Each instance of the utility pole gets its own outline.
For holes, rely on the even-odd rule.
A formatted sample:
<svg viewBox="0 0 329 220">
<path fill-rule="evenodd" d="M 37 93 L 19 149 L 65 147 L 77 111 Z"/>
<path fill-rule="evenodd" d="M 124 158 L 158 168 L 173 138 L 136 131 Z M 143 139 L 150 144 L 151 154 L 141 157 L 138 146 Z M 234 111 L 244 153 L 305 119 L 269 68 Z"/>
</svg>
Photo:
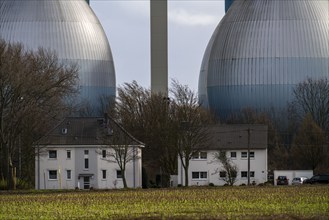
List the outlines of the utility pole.
<svg viewBox="0 0 329 220">
<path fill-rule="evenodd" d="M 247 129 L 248 135 L 248 153 L 247 151 L 248 159 L 248 169 L 247 173 L 248 177 L 247 175 L 248 179 L 248 185 L 250 185 L 250 132 L 251 134 L 250 128 Z"/>
</svg>

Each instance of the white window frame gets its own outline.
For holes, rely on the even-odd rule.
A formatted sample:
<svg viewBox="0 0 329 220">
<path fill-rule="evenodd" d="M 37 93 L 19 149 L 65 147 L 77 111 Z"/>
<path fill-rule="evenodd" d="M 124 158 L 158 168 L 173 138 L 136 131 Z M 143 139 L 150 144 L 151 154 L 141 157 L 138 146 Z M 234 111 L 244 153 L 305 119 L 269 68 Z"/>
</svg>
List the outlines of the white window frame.
<svg viewBox="0 0 329 220">
<path fill-rule="evenodd" d="M 207 160 L 208 154 L 206 151 L 199 151 L 201 152 L 197 152 L 192 155 L 192 159 L 195 160 Z M 203 158 L 205 157 L 201 157 L 205 155 L 207 157 Z"/>
<path fill-rule="evenodd" d="M 72 151 L 71 150 L 67 150 L 66 153 L 66 159 L 70 160 L 72 157 Z M 69 158 L 68 156 L 69 154 Z"/>
<path fill-rule="evenodd" d="M 250 155 L 249 153 L 250 157 L 250 159 L 255 159 L 255 152 L 254 151 L 250 151 Z"/>
<path fill-rule="evenodd" d="M 84 170 L 89 170 L 90 167 L 89 158 L 84 158 Z M 88 165 L 86 168 L 86 161 L 88 161 L 87 165 Z"/>
<path fill-rule="evenodd" d="M 101 170 L 101 174 L 102 180 L 106 180 L 107 178 L 107 170 L 103 170 L 105 169 Z M 104 175 L 105 173 L 105 177 L 104 179 Z"/>
<path fill-rule="evenodd" d="M 241 171 L 241 178 L 248 178 L 248 172 L 246 171 Z M 244 174 L 244 175 L 243 176 L 243 174 Z"/>
<path fill-rule="evenodd" d="M 247 179 L 248 177 L 248 171 L 241 171 L 241 178 Z M 254 178 L 255 176 L 255 171 L 251 171 L 249 172 L 250 174 L 250 178 Z M 245 173 L 246 175 L 247 176 L 242 176 L 242 173 Z"/>
<path fill-rule="evenodd" d="M 241 159 L 248 159 L 248 152 L 246 151 L 242 151 L 241 154 Z"/>
<path fill-rule="evenodd" d="M 57 151 L 58 150 L 48 150 L 48 159 L 56 160 L 58 158 Z M 49 152 L 55 152 L 55 157 L 50 157 L 51 153 Z"/>
<path fill-rule="evenodd" d="M 116 170 L 116 178 L 118 179 L 122 179 L 123 177 L 123 175 L 121 170 Z M 120 175 L 119 173 L 120 171 Z"/>
<path fill-rule="evenodd" d="M 230 158 L 233 159 L 237 159 L 237 152 L 236 151 L 232 151 L 231 153 L 230 151 Z M 235 153 L 235 157 L 232 157 L 232 153 Z"/>
<path fill-rule="evenodd" d="M 203 151 L 199 152 L 199 158 L 202 160 L 206 160 L 208 156 L 208 155 L 206 151 Z M 202 156 L 206 155 L 205 156 L 205 157 Z"/>
<path fill-rule="evenodd" d="M 208 173 L 205 171 L 193 171 L 192 174 L 192 180 L 208 180 Z M 195 174 L 198 173 L 198 178 L 194 178 L 193 175 L 194 174 Z M 206 177 L 201 177 L 205 174 Z"/>
<path fill-rule="evenodd" d="M 66 179 L 68 180 L 72 180 L 72 170 L 66 170 Z"/>
<path fill-rule="evenodd" d="M 107 153 L 106 150 L 102 150 L 102 155 L 101 156 L 102 158 L 106 158 L 107 157 Z"/>
<path fill-rule="evenodd" d="M 219 174 L 220 178 L 226 178 L 227 174 L 227 172 L 225 171 L 220 171 Z M 226 174 L 224 175 L 221 174 Z"/>
<path fill-rule="evenodd" d="M 58 171 L 56 170 L 48 170 L 48 180 L 53 181 L 58 180 Z M 50 172 L 56 172 L 56 178 L 49 178 L 51 177 Z"/>
</svg>

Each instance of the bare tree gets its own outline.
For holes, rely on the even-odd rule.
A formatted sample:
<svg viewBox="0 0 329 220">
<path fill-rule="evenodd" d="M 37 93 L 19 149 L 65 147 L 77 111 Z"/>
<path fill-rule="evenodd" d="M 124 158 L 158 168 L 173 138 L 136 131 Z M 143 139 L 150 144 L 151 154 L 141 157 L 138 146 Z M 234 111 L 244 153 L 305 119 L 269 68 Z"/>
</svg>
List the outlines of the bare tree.
<svg viewBox="0 0 329 220">
<path fill-rule="evenodd" d="M 121 172 L 123 183 L 124 188 L 128 188 L 125 172 L 126 172 L 126 167 L 129 162 L 132 162 L 139 158 L 138 153 L 138 147 L 134 146 L 131 146 L 128 144 L 121 143 L 120 145 L 110 145 L 109 144 L 107 148 L 100 149 L 106 151 L 106 154 L 108 159 L 103 159 L 108 161 L 109 162 L 115 163 L 118 165 Z"/>
<path fill-rule="evenodd" d="M 172 103 L 169 98 L 164 96 L 161 94 L 151 94 L 150 90 L 143 88 L 135 82 L 129 83 L 125 83 L 123 86 L 118 88 L 118 95 L 115 112 L 110 115 L 115 115 L 119 120 L 132 135 L 146 144 L 146 146 L 143 150 L 143 165 L 151 178 L 155 178 L 159 174 L 164 180 L 161 185 L 166 186 L 168 182 L 170 174 L 177 174 L 177 155 L 175 142 L 176 128 L 172 120 Z"/>
<path fill-rule="evenodd" d="M 306 114 L 310 114 L 317 125 L 326 131 L 328 131 L 329 127 L 329 82 L 327 78 L 324 78 L 316 80 L 309 77 L 307 80 L 298 84 L 293 91 L 294 97 L 293 106 L 295 107 L 301 121 L 305 116 Z"/>
<path fill-rule="evenodd" d="M 12 44 L 8 44 L 4 41 L 0 39 L 0 148 L 6 177 L 9 189 L 14 189 L 14 179 L 15 168 L 13 159 L 17 153 L 18 140 L 31 131 L 36 131 L 56 118 L 60 116 L 69 109 L 65 99 L 77 92 L 76 84 L 78 77 L 78 71 L 76 66 L 60 63 L 57 57 L 54 53 L 40 49 L 36 52 L 24 51 L 22 45 Z"/>
<path fill-rule="evenodd" d="M 101 136 L 103 139 L 104 144 L 105 142 L 105 147 L 97 151 L 100 154 L 104 154 L 103 152 L 104 150 L 107 157 L 103 157 L 103 159 L 109 162 L 116 163 L 119 167 L 121 174 L 124 188 L 128 188 L 125 174 L 127 165 L 131 162 L 135 162 L 136 159 L 140 158 L 139 153 L 139 146 L 143 144 L 129 134 L 123 127 L 114 120 L 106 115 L 105 118 L 105 125 L 104 130 L 102 130 Z"/>
<path fill-rule="evenodd" d="M 227 185 L 233 186 L 236 181 L 237 174 L 238 172 L 238 168 L 236 164 L 235 164 L 227 157 L 226 152 L 227 151 L 221 150 L 215 153 L 214 154 L 214 159 L 218 161 L 221 165 L 222 169 L 217 169 L 219 170 L 215 173 L 219 173 L 219 178 L 226 182 Z"/>
<path fill-rule="evenodd" d="M 315 170 L 324 160 L 327 155 L 325 155 L 324 147 L 326 146 L 326 139 L 325 132 L 313 121 L 312 116 L 308 114 L 304 119 L 300 128 L 294 140 L 292 150 L 292 154 L 295 158 L 295 163 L 299 168 L 306 169 L 310 169 Z"/>
<path fill-rule="evenodd" d="M 186 86 L 180 84 L 176 81 L 173 81 L 172 86 L 171 92 L 173 96 L 173 100 L 174 110 L 173 116 L 176 122 L 176 125 L 180 125 L 181 128 L 178 133 L 176 145 L 178 154 L 185 173 L 185 186 L 188 186 L 188 176 L 189 162 L 196 153 L 205 148 L 209 135 L 205 125 L 208 125 L 213 122 L 214 119 L 211 114 L 200 106 L 198 102 L 197 95 L 191 90 Z"/>
<path fill-rule="evenodd" d="M 167 185 L 170 174 L 177 174 L 177 156 L 179 154 L 187 160 L 191 159 L 193 153 L 198 151 L 197 147 L 201 146 L 205 139 L 206 130 L 203 126 L 205 123 L 211 121 L 209 112 L 201 108 L 198 102 L 196 94 L 190 90 L 187 86 L 183 86 L 174 80 L 170 92 L 170 98 L 161 94 L 151 94 L 150 90 L 145 89 L 134 82 L 130 84 L 127 83 L 118 89 L 118 97 L 116 105 L 116 116 L 129 132 L 137 138 L 146 144 L 143 154 L 143 164 L 152 178 L 157 175 L 161 175 L 161 185 Z M 182 127 L 184 123 L 189 126 Z"/>
</svg>

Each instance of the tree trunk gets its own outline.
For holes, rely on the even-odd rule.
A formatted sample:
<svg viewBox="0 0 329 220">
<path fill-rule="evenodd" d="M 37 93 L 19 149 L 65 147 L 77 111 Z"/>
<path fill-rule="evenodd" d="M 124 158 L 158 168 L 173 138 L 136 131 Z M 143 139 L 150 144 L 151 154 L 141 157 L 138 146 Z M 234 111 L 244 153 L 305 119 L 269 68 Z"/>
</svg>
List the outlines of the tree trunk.
<svg viewBox="0 0 329 220">
<path fill-rule="evenodd" d="M 186 187 L 189 186 L 188 175 L 189 166 L 189 162 L 188 158 L 185 157 L 185 164 L 184 168 L 185 174 L 185 185 Z"/>
<path fill-rule="evenodd" d="M 8 152 L 7 159 L 7 189 L 10 190 L 14 190 L 15 188 L 14 172 L 14 168 L 12 162 L 10 154 Z"/>
<path fill-rule="evenodd" d="M 128 188 L 125 175 L 125 170 L 120 171 L 122 172 L 123 185 L 125 189 Z"/>
</svg>

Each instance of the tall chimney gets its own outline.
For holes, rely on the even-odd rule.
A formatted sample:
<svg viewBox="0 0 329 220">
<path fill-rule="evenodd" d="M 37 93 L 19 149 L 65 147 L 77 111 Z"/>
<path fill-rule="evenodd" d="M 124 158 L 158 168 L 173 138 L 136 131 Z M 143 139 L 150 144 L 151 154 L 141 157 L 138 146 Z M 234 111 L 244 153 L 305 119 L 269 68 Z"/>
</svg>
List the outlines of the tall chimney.
<svg viewBox="0 0 329 220">
<path fill-rule="evenodd" d="M 168 94 L 168 31 L 167 25 L 168 21 L 167 17 L 167 0 L 152 0 L 150 1 L 151 37 L 151 89 L 152 93 L 160 93 L 167 97 Z"/>
</svg>

